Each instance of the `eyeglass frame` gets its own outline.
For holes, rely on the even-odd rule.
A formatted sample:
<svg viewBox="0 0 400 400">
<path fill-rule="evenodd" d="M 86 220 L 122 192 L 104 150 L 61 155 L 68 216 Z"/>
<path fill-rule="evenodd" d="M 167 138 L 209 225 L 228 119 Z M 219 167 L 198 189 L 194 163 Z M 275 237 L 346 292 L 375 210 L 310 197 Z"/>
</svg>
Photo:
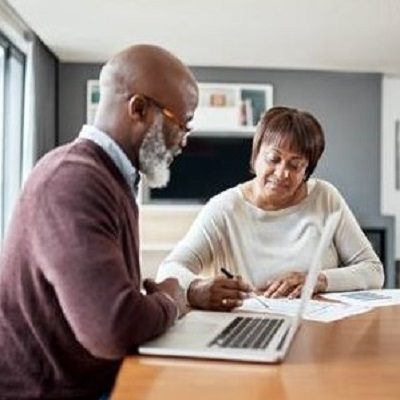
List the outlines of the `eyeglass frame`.
<svg viewBox="0 0 400 400">
<path fill-rule="evenodd" d="M 183 138 L 185 139 L 189 136 L 192 131 L 192 128 L 188 126 L 187 125 L 186 123 L 182 124 L 179 119 L 173 112 L 156 100 L 148 96 L 141 94 L 132 94 L 128 96 L 128 101 L 130 101 L 133 97 L 137 96 L 141 96 L 145 99 L 149 101 L 159 108 L 162 113 L 165 117 L 169 119 L 176 124 L 184 135 Z"/>
</svg>

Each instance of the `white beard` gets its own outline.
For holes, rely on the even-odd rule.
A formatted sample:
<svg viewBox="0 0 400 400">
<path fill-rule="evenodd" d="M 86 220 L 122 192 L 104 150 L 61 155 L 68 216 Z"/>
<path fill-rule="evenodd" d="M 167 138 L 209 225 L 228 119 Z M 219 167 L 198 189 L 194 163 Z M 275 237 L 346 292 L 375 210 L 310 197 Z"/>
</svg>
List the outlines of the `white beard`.
<svg viewBox="0 0 400 400">
<path fill-rule="evenodd" d="M 172 151 L 167 149 L 165 142 L 164 135 L 162 131 L 163 118 L 161 113 L 156 116 L 156 117 L 154 122 L 146 133 L 139 150 L 139 170 L 143 173 L 150 188 L 161 188 L 166 186 L 170 179 L 170 171 L 169 167 L 175 156 L 181 152 L 179 151 Z"/>
</svg>

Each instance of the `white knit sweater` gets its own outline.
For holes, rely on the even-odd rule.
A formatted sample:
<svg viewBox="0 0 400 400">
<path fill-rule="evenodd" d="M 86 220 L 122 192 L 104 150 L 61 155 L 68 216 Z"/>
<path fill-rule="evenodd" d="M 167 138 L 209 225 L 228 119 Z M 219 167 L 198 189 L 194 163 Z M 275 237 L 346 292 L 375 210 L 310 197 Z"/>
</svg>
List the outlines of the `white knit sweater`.
<svg viewBox="0 0 400 400">
<path fill-rule="evenodd" d="M 342 196 L 332 184 L 318 179 L 310 179 L 308 183 L 308 196 L 297 205 L 276 211 L 266 211 L 258 208 L 247 201 L 243 196 L 240 185 L 227 190 L 212 198 L 204 207 L 187 233 L 161 265 L 157 277 L 158 281 L 167 277 L 176 277 L 186 290 L 194 279 L 198 278 L 200 274 L 211 270 L 215 274 L 220 274 L 219 269 L 223 266 L 235 274 L 239 274 L 258 288 L 262 288 L 268 281 L 294 271 L 304 272 L 309 268 L 325 222 L 329 214 L 341 210 L 341 216 L 332 243 L 323 258 L 321 268 L 326 276 L 328 284 L 327 291 L 338 291 L 373 288 L 381 288 L 384 279 L 383 267 Z"/>
</svg>

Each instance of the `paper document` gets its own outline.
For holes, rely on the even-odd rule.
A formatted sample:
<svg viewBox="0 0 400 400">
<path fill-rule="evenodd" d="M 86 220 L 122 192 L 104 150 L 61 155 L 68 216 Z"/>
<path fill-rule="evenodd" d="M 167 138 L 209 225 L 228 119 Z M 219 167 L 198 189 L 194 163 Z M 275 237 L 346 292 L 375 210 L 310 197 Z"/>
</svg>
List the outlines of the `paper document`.
<svg viewBox="0 0 400 400">
<path fill-rule="evenodd" d="M 348 304 L 314 300 L 311 300 L 307 305 L 303 318 L 309 320 L 323 322 L 329 322 L 339 320 L 349 316 L 355 315 L 369 311 L 373 308 L 364 304 Z M 290 299 L 284 298 L 274 299 L 266 298 L 263 296 L 258 296 L 244 300 L 243 305 L 235 310 L 237 311 L 262 312 L 267 312 L 277 313 L 285 315 L 294 316 L 300 304 L 300 299 Z"/>
<path fill-rule="evenodd" d="M 400 289 L 377 289 L 375 290 L 367 290 L 346 292 L 328 293 L 323 295 L 323 297 L 332 300 L 340 301 L 341 302 L 352 305 L 367 305 L 371 307 L 371 308 L 385 306 L 396 305 L 400 304 Z"/>
</svg>

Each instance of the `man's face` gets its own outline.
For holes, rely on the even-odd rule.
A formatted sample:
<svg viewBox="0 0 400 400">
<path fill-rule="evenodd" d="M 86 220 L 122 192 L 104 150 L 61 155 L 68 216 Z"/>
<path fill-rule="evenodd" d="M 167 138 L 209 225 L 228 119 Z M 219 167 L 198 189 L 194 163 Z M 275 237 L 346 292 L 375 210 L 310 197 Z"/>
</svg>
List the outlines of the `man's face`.
<svg viewBox="0 0 400 400">
<path fill-rule="evenodd" d="M 160 188 L 164 187 L 168 184 L 170 177 L 170 171 L 169 167 L 175 157 L 182 152 L 179 145 L 175 145 L 168 148 L 167 147 L 163 130 L 163 116 L 161 112 L 157 113 L 153 123 L 148 130 L 145 135 L 139 150 L 139 169 L 146 177 L 147 182 L 150 188 Z"/>
<path fill-rule="evenodd" d="M 187 142 L 187 137 L 190 132 L 190 128 L 188 124 L 192 118 L 198 101 L 198 90 L 195 82 L 190 82 L 187 86 L 183 100 L 177 104 L 173 111 L 157 101 L 151 98 L 147 98 L 154 106 L 157 111 L 154 121 L 146 133 L 139 150 L 139 169 L 146 177 L 148 184 L 151 188 L 159 188 L 164 187 L 168 184 L 170 177 L 170 171 L 169 167 L 175 157 L 181 153 Z"/>
</svg>

